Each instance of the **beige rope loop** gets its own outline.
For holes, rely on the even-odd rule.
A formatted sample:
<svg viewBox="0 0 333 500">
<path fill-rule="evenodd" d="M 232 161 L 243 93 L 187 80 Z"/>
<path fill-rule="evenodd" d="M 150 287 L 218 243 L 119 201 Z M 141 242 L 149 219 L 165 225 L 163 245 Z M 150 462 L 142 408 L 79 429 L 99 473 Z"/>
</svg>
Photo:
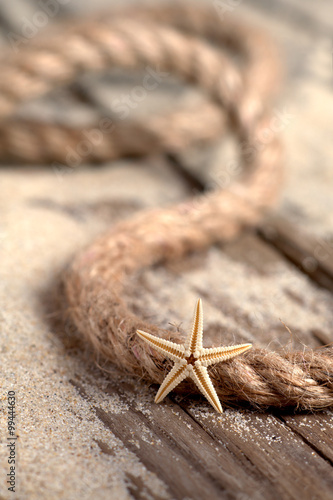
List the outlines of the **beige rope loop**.
<svg viewBox="0 0 333 500">
<path fill-rule="evenodd" d="M 70 318 L 99 354 L 134 375 L 155 383 L 161 383 L 166 365 L 157 353 L 153 353 L 134 333 L 139 328 L 179 342 L 178 336 L 140 319 L 130 311 L 122 297 L 131 276 L 149 266 L 185 256 L 189 252 L 202 250 L 215 242 L 233 238 L 244 226 L 257 224 L 266 210 L 275 202 L 281 187 L 281 148 L 270 124 L 269 106 L 279 75 L 275 49 L 265 35 L 231 17 L 221 20 L 212 6 L 179 3 L 172 5 L 133 7 L 106 14 L 97 19 L 79 21 L 57 28 L 46 37 L 32 39 L 15 57 L 11 52 L 2 56 L 2 76 L 0 82 L 0 158 L 36 162 L 65 161 L 65 146 L 74 146 L 81 137 L 81 132 L 69 127 L 25 121 L 15 115 L 21 103 L 46 93 L 60 85 L 66 85 L 85 72 L 95 73 L 111 68 L 145 70 L 148 66 L 200 88 L 208 100 L 197 108 L 198 117 L 193 127 L 193 112 L 174 111 L 167 116 L 155 116 L 146 123 L 118 122 L 107 141 L 101 141 L 87 157 L 86 161 L 103 161 L 127 154 L 142 154 L 163 148 L 178 150 L 198 141 L 209 141 L 218 138 L 228 126 L 239 142 L 239 159 L 244 169 L 239 180 L 222 189 L 186 201 L 174 207 L 142 212 L 129 220 L 119 223 L 76 257 L 66 273 L 64 287 Z M 257 407 L 287 407 L 315 410 L 332 405 L 332 350 L 298 353 L 276 353 L 255 348 L 247 354 L 232 361 L 216 365 L 211 372 L 219 396 L 224 403 L 240 404 L 249 403 Z M 269 130 L 269 139 L 264 135 Z"/>
<path fill-rule="evenodd" d="M 230 14 L 222 19 L 219 15 L 218 7 L 196 4 L 195 7 L 191 1 L 183 1 L 175 3 L 163 3 L 157 6 L 128 7 L 119 11 L 119 15 L 138 20 L 148 20 L 173 27 L 179 30 L 208 40 L 213 43 L 232 50 L 237 54 L 237 58 L 241 60 L 241 70 L 244 83 L 243 88 L 242 103 L 238 103 L 238 112 L 241 116 L 240 122 L 249 126 L 263 112 L 265 101 L 270 99 L 278 88 L 281 76 L 281 69 L 276 47 L 270 38 L 258 28 L 241 22 Z M 107 15 L 103 17 L 104 23 L 108 19 Z"/>
<path fill-rule="evenodd" d="M 48 31 L 47 37 L 35 37 L 15 55 L 10 51 L 2 57 L 2 77 L 0 81 L 0 157 L 5 161 L 23 161 L 41 163 L 52 161 L 66 162 L 66 148 L 59 147 L 59 142 L 70 147 L 84 139 L 82 131 L 68 127 L 37 123 L 14 119 L 10 116 L 21 103 L 47 92 L 59 85 L 69 83 L 80 74 L 86 72 L 95 72 L 114 67 L 144 67 L 144 63 L 168 71 L 181 78 L 189 78 L 210 92 L 213 99 L 228 102 L 228 94 L 231 90 L 235 111 L 243 115 L 239 121 L 247 128 L 264 110 L 264 103 L 279 79 L 277 66 L 274 62 L 274 50 L 272 44 L 255 29 L 251 29 L 238 22 L 221 23 L 214 9 L 179 3 L 180 4 L 136 8 L 105 15 L 101 19 L 76 22 Z M 190 112 L 174 113 L 167 117 L 156 117 L 154 128 L 151 123 L 139 127 L 144 144 L 148 143 L 156 150 L 166 147 L 170 150 L 176 151 L 199 141 L 206 142 L 220 137 L 223 129 L 222 111 L 211 103 L 198 106 L 196 120 L 202 127 L 193 127 L 193 117 Z M 95 145 L 94 150 L 85 156 L 86 161 L 103 161 L 128 154 L 144 154 L 149 147 L 138 148 L 138 141 L 132 144 L 127 124 L 119 121 L 113 137 L 108 134 L 107 140 Z M 210 41 L 237 50 L 237 55 L 245 62 L 238 73 L 231 61 L 218 50 L 206 44 Z M 242 78 L 245 83 L 240 90 L 239 86 Z M 207 36 L 207 42 L 197 36 Z M 216 92 L 211 89 L 216 84 Z M 59 39 L 65 41 L 59 45 Z"/>
</svg>

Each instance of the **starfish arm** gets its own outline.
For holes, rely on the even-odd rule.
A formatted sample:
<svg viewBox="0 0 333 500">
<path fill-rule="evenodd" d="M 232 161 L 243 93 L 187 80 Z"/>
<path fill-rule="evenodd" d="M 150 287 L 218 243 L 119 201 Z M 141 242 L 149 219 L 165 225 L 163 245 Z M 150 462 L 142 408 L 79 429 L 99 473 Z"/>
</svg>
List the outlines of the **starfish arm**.
<svg viewBox="0 0 333 500">
<path fill-rule="evenodd" d="M 223 412 L 220 402 L 215 389 L 212 383 L 210 378 L 206 367 L 198 365 L 193 365 L 192 369 L 190 373 L 190 377 L 192 378 L 199 389 L 205 396 L 211 404 L 219 413 Z"/>
<path fill-rule="evenodd" d="M 252 347 L 252 344 L 242 344 L 231 346 L 214 348 L 204 349 L 201 350 L 199 358 L 198 358 L 202 365 L 206 367 L 216 363 L 230 359 L 246 351 Z"/>
<path fill-rule="evenodd" d="M 202 349 L 203 323 L 203 312 L 201 299 L 199 298 L 196 305 L 194 313 L 192 329 L 191 333 L 188 336 L 185 343 L 185 351 L 189 354 L 187 355 L 197 353 Z"/>
<path fill-rule="evenodd" d="M 173 389 L 189 375 L 188 373 L 187 366 L 186 362 L 184 363 L 176 363 L 164 380 L 159 389 L 157 393 L 155 398 L 155 402 L 158 403 L 162 401 Z"/>
<path fill-rule="evenodd" d="M 137 329 L 137 333 L 141 339 L 142 339 L 152 346 L 155 349 L 163 354 L 168 358 L 176 362 L 184 359 L 185 355 L 185 350 L 184 346 L 152 335 L 146 332 Z"/>
</svg>

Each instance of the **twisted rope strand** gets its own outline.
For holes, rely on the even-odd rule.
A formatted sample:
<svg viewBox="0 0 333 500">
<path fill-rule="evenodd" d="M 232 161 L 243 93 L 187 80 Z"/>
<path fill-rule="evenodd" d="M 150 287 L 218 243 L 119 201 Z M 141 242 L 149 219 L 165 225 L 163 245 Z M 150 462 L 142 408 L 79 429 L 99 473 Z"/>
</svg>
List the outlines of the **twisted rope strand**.
<svg viewBox="0 0 333 500">
<path fill-rule="evenodd" d="M 36 37 L 16 55 L 9 53 L 2 56 L 2 77 L 0 81 L 0 157 L 7 161 L 30 161 L 42 163 L 51 159 L 66 162 L 66 151 L 54 144 L 54 137 L 61 135 L 65 144 L 74 147 L 79 141 L 80 131 L 66 127 L 48 126 L 50 133 L 44 133 L 39 123 L 25 121 L 5 120 L 21 103 L 45 93 L 60 85 L 70 82 L 80 74 L 86 72 L 97 72 L 114 67 L 144 67 L 144 61 L 147 65 L 163 67 L 182 78 L 186 77 L 186 68 L 196 62 L 194 75 L 188 67 L 190 77 L 199 84 L 207 85 L 229 85 L 224 89 L 217 89 L 217 99 L 227 98 L 228 86 L 235 86 L 239 77 L 230 61 L 220 54 L 212 53 L 207 43 L 196 37 L 207 35 L 208 40 L 236 48 L 246 63 L 242 69 L 242 77 L 246 82 L 238 96 L 234 93 L 234 98 L 239 100 L 237 109 L 243 114 L 241 122 L 245 125 L 253 121 L 254 113 L 261 114 L 263 102 L 279 79 L 277 65 L 271 60 L 274 50 L 271 43 L 256 30 L 231 21 L 221 29 L 221 23 L 213 9 L 194 8 L 190 3 L 159 8 L 142 8 L 127 12 L 121 11 L 94 21 L 82 21 L 50 31 L 46 37 Z M 102 161 L 120 156 L 137 149 L 131 145 L 132 134 L 127 134 L 126 124 L 117 123 L 118 136 L 127 137 L 124 147 L 118 150 L 103 143 L 118 143 L 117 137 L 94 146 L 94 150 L 85 156 L 85 161 Z M 153 136 L 148 122 L 147 135 L 153 139 L 157 148 L 166 145 L 172 149 L 178 149 L 198 141 L 199 137 L 194 127 L 187 126 L 187 135 L 182 139 L 176 129 L 173 137 L 178 136 L 178 141 L 168 137 L 164 121 L 157 121 Z M 204 140 L 215 139 L 219 136 L 219 128 L 216 124 L 217 116 L 221 116 L 221 108 L 216 109 L 212 125 L 212 105 L 207 118 L 207 104 L 197 108 L 197 121 L 202 122 L 201 135 Z M 151 21 L 159 20 L 163 17 L 163 25 L 154 26 Z M 191 117 L 184 116 L 182 122 L 191 123 Z M 141 18 L 141 23 L 134 21 L 130 17 Z M 59 45 L 59 39 L 67 42 Z M 175 124 L 171 116 L 169 124 Z M 181 33 L 175 29 L 181 29 L 186 33 Z"/>
<path fill-rule="evenodd" d="M 63 136 L 65 145 L 77 144 L 80 132 L 66 127 L 53 127 L 53 134 L 43 133 L 39 124 L 21 122 L 18 130 L 16 121 L 5 121 L 6 116 L 15 110 L 20 103 L 46 92 L 58 85 L 67 83 L 86 71 L 95 72 L 110 68 L 119 67 L 127 69 L 153 67 L 158 63 L 159 71 L 167 73 L 172 72 L 181 79 L 194 81 L 216 89 L 215 99 L 228 102 L 230 91 L 220 78 L 222 69 L 236 88 L 240 83 L 239 75 L 231 62 L 202 41 L 187 37 L 169 28 L 140 25 L 136 22 L 115 20 L 112 27 L 101 26 L 89 23 L 74 32 L 70 32 L 67 40 L 68 46 L 59 45 L 57 37 L 49 38 L 41 51 L 39 43 L 28 45 L 23 58 L 21 53 L 15 58 L 3 61 L 4 69 L 0 85 L 0 154 L 3 159 L 27 159 L 41 162 L 54 157 L 54 134 Z M 118 123 L 114 137 L 97 145 L 91 153 L 86 156 L 86 160 L 102 160 L 122 156 L 136 150 L 132 140 L 133 134 L 128 134 L 126 123 Z M 169 145 L 173 150 L 198 140 L 198 133 L 193 127 L 187 126 L 187 139 L 179 141 L 179 134 L 167 132 L 165 122 L 156 120 L 154 129 L 149 125 L 145 128 L 141 126 L 143 137 L 145 133 L 155 147 Z M 198 111 L 200 120 L 203 124 L 199 137 L 205 140 L 216 137 L 221 128 L 221 111 L 217 115 L 213 106 L 205 104 Z M 196 57 L 209 61 L 214 70 L 209 73 L 201 70 L 191 73 L 185 64 Z M 83 57 L 86 46 L 92 47 L 101 57 Z M 57 157 L 59 161 L 66 161 L 66 151 L 58 148 Z M 190 122 L 192 117 L 183 116 L 178 129 Z M 125 138 L 123 147 L 118 150 L 119 138 Z M 168 122 L 172 125 L 178 115 L 174 113 Z M 15 152 L 19 134 L 20 145 L 19 153 Z M 158 47 L 158 58 L 155 51 L 150 50 L 151 45 Z M 237 98 L 235 89 L 233 89 L 233 99 Z M 148 43 L 142 43 L 148 34 Z M 22 84 L 13 86 L 13 80 Z M 211 131 L 207 133 L 208 126 Z"/>
</svg>

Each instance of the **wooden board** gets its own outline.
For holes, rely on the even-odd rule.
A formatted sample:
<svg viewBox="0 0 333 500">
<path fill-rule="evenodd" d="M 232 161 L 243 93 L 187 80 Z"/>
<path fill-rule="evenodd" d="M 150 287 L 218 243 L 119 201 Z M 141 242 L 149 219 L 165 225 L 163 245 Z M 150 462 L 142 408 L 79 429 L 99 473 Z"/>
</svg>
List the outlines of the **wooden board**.
<svg viewBox="0 0 333 500">
<path fill-rule="evenodd" d="M 191 150 L 175 156 L 152 157 L 147 160 L 121 160 L 97 168 L 86 165 L 60 178 L 46 166 L 1 168 L 0 274 L 2 379 L 3 402 L 9 389 L 17 390 L 18 435 L 18 499 L 193 499 L 296 499 L 332 499 L 333 484 L 333 412 L 299 415 L 271 412 L 264 413 L 227 408 L 218 416 L 201 395 L 183 396 L 172 394 L 160 406 L 152 403 L 157 389 L 103 364 L 106 373 L 94 364 L 89 347 L 83 344 L 80 337 L 58 313 L 56 298 L 59 275 L 75 253 L 114 223 L 146 208 L 176 203 L 215 181 L 226 161 L 227 148 L 223 145 L 206 151 Z M 314 11 L 311 1 L 254 0 L 234 6 L 234 13 L 266 27 L 281 45 L 286 65 L 286 80 L 275 109 L 287 117 L 282 132 L 286 146 L 286 185 L 280 206 L 257 230 L 249 231 L 228 245 L 219 245 L 166 267 L 152 268 L 133 277 L 134 290 L 140 285 L 140 296 L 127 289 L 127 300 L 135 312 L 165 328 L 187 330 L 196 297 L 203 297 L 206 345 L 248 341 L 274 350 L 284 344 L 293 348 L 320 347 L 333 341 L 333 242 L 332 149 L 331 141 L 333 98 L 332 90 L 331 41 L 333 7 L 322 0 Z M 86 78 L 75 86 L 29 105 L 23 112 L 58 120 L 72 120 L 84 127 L 102 113 L 110 113 L 110 99 L 125 88 L 115 80 Z M 0 6 L 0 45 L 8 44 L 8 31 L 20 32 L 24 16 L 31 20 L 41 4 L 16 0 Z M 49 23 L 65 17 L 85 15 L 110 3 L 70 0 Z M 169 106 L 168 88 L 163 88 L 137 111 L 142 118 L 156 107 L 162 110 Z M 6 450 L 2 439 L 0 454 L 0 498 L 9 498 L 4 479 L 7 469 Z M 180 89 L 173 103 L 194 106 L 198 96 Z M 1 408 L 1 430 L 6 428 L 6 405 Z"/>
</svg>

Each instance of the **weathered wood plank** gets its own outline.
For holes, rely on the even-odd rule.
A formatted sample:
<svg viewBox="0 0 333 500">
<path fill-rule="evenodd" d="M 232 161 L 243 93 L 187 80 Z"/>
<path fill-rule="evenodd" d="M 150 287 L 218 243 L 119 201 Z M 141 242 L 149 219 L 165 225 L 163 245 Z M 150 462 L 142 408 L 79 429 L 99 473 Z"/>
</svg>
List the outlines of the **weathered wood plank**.
<svg viewBox="0 0 333 500">
<path fill-rule="evenodd" d="M 0 9 L 0 20 L 5 36 L 7 36 L 9 32 L 14 32 L 20 36 L 26 36 L 22 33 L 22 29 L 26 28 L 28 34 L 32 36 L 34 31 L 34 26 L 31 26 L 33 16 L 36 12 L 36 9 L 32 2 L 27 2 L 23 0 L 16 0 L 12 2 L 2 2 Z M 38 31 L 37 27 L 35 31 Z"/>
<path fill-rule="evenodd" d="M 296 415 L 292 416 L 288 415 L 282 415 L 281 419 L 294 431 L 299 435 L 303 437 L 306 442 L 314 449 L 315 453 L 318 453 L 333 466 L 333 415 L 331 411 L 327 411 L 319 415 Z"/>
<path fill-rule="evenodd" d="M 180 452 L 175 442 L 171 443 L 161 434 L 153 433 L 151 429 L 144 420 L 128 410 L 125 415 L 110 415 L 102 409 L 96 408 L 96 415 L 103 423 L 108 428 L 124 443 L 126 447 L 136 454 L 147 468 L 155 473 L 166 483 L 173 498 L 177 499 L 181 499 L 187 496 L 191 498 L 200 500 L 206 495 L 213 499 L 217 499 L 221 498 L 222 491 L 218 488 L 214 487 L 211 476 L 206 477 L 202 474 L 198 474 L 194 467 L 190 455 Z"/>
<path fill-rule="evenodd" d="M 270 487 L 274 498 L 299 499 L 301 491 L 303 498 L 315 498 L 330 499 L 333 486 L 332 470 L 330 464 L 311 449 L 306 442 L 289 429 L 278 419 L 268 414 L 263 415 L 239 412 L 225 412 L 223 419 L 219 420 L 210 416 L 202 415 L 201 410 L 187 409 L 193 417 L 216 441 L 224 443 L 230 450 L 237 450 L 238 454 L 251 462 L 260 474 L 271 483 Z M 258 492 L 265 494 L 264 479 Z"/>
<path fill-rule="evenodd" d="M 252 499 L 299 498 L 300 482 L 302 480 L 302 491 L 306 491 L 309 499 L 317 492 L 323 499 L 329 498 L 333 480 L 330 476 L 330 467 L 326 460 L 318 455 L 299 435 L 294 433 L 279 419 L 273 416 L 228 410 L 221 416 L 214 415 L 200 406 L 196 407 L 173 395 L 164 405 L 149 405 L 149 399 L 153 391 L 148 391 L 129 380 L 123 382 L 109 383 L 105 390 L 110 396 L 117 394 L 126 406 L 126 413 L 108 413 L 101 409 L 95 407 L 97 415 L 110 430 L 151 470 L 156 471 L 169 488 L 174 498 L 202 498 L 202 492 L 197 489 L 196 482 L 199 474 L 203 486 L 208 477 L 216 490 L 207 490 L 213 498 L 242 497 L 246 493 L 247 497 Z M 78 381 L 74 381 L 81 394 L 93 404 L 96 390 L 88 395 Z M 174 470 L 172 460 L 176 460 L 179 469 Z M 302 471 L 306 473 L 306 480 L 302 479 Z M 181 461 L 185 457 L 186 465 Z"/>
<path fill-rule="evenodd" d="M 164 328 L 170 328 L 170 321 L 176 325 L 182 323 L 186 329 L 190 321 L 190 313 L 197 297 L 202 297 L 204 305 L 205 327 L 207 346 L 212 342 L 218 344 L 244 342 L 251 342 L 274 349 L 291 348 L 303 349 L 304 344 L 314 348 L 322 345 L 314 331 L 320 330 L 329 336 L 331 332 L 332 312 L 332 297 L 329 292 L 319 289 L 306 277 L 291 264 L 285 261 L 275 249 L 249 233 L 241 236 L 236 242 L 209 250 L 206 254 L 186 259 L 168 266 L 167 271 L 160 267 L 148 271 L 132 280 L 133 288 L 141 287 L 142 292 L 139 298 L 133 295 L 130 289 L 125 293 L 129 304 L 135 304 L 135 310 L 146 318 L 153 317 L 155 322 Z M 164 289 L 171 292 L 166 306 Z M 163 290 L 155 290 L 157 281 Z M 292 333 L 287 330 L 282 321 L 288 326 Z"/>
<path fill-rule="evenodd" d="M 333 291 L 333 247 L 331 242 L 323 238 L 311 236 L 305 233 L 298 227 L 279 217 L 271 217 L 259 230 L 259 235 L 270 243 L 292 262 L 296 265 L 314 281 L 324 288 Z"/>
<path fill-rule="evenodd" d="M 268 3 L 263 0 L 250 0 L 249 5 L 253 9 L 257 9 L 269 16 L 273 15 L 282 23 L 289 24 L 295 26 L 296 31 L 295 36 L 302 30 L 307 34 L 324 34 L 331 35 L 333 13 L 332 4 L 328 4 L 325 0 L 319 0 L 316 5 L 317 7 L 314 11 L 312 0 L 293 0 L 293 2 L 288 2 L 288 0 L 278 0 Z"/>
<path fill-rule="evenodd" d="M 69 0 L 64 6 L 64 10 L 67 15 L 78 16 L 84 16 L 96 13 L 97 12 L 109 10 L 118 6 L 122 6 L 128 4 L 132 4 L 137 2 L 137 0 L 113 0 L 112 4 L 111 6 L 109 0 L 95 0 L 93 3 L 88 0 L 82 0 L 84 1 L 76 0 Z"/>
</svg>

